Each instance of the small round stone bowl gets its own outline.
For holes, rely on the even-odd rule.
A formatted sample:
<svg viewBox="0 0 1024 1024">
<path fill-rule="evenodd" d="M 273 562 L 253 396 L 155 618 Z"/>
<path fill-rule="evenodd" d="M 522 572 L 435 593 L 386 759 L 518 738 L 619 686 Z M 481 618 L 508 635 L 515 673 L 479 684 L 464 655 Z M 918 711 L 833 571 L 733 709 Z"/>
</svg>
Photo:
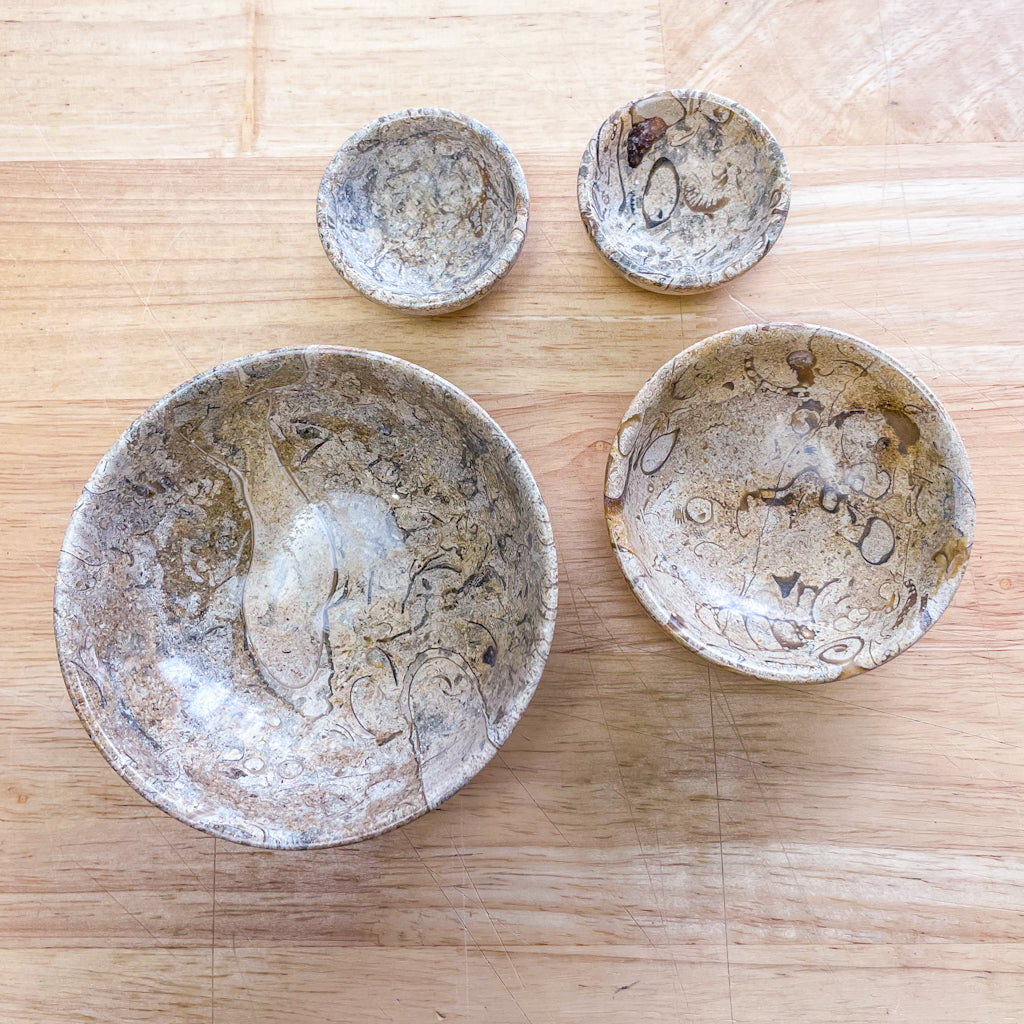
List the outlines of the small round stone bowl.
<svg viewBox="0 0 1024 1024">
<path fill-rule="evenodd" d="M 739 104 L 715 94 L 693 90 L 665 90 L 634 101 L 612 114 L 595 133 L 582 159 L 578 177 L 578 204 L 583 221 L 600 254 L 627 280 L 651 291 L 679 294 L 701 292 L 726 282 L 752 268 L 774 245 L 785 223 L 790 201 L 790 176 L 781 148 L 764 123 Z"/>
<path fill-rule="evenodd" d="M 384 115 L 353 134 L 334 155 L 324 173 L 318 192 L 317 219 L 321 242 L 334 267 L 358 291 L 381 304 L 413 314 L 437 314 L 455 311 L 481 299 L 510 269 L 521 251 L 527 228 L 529 199 L 525 176 L 514 154 L 492 130 L 470 118 L 438 108 L 415 108 Z"/>
</svg>

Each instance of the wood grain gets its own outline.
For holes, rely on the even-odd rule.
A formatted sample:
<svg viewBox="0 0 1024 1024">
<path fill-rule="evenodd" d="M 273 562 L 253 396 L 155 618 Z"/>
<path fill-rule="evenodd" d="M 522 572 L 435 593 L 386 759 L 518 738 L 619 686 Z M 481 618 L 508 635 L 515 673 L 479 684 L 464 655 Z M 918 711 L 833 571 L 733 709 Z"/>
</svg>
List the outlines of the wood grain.
<svg viewBox="0 0 1024 1024">
<path fill-rule="evenodd" d="M 0 32 L 0 551 L 0 1021 L 140 1021 L 661 1022 L 1024 1023 L 1024 561 L 1017 530 L 1024 497 L 1024 118 L 1019 90 L 1024 10 L 1015 0 L 952 4 L 698 0 L 690 5 L 457 0 L 447 5 L 220 0 L 172 5 L 115 0 L 52 3 L 6 0 Z M 274 346 L 321 342 L 377 346 L 439 372 L 483 402 L 522 449 L 549 504 L 559 549 L 562 597 L 553 653 L 535 700 L 499 757 L 440 810 L 371 843 L 312 853 L 265 853 L 206 838 L 149 806 L 110 770 L 75 719 L 57 668 L 50 615 L 54 565 L 69 512 L 94 463 L 139 411 L 189 376 L 224 359 Z M 599 496 L 608 444 L 634 391 L 667 358 L 713 331 L 770 318 L 824 323 L 887 348 L 935 389 L 962 431 L 972 460 L 980 507 L 976 545 L 964 585 L 940 622 L 914 649 L 877 671 L 819 688 L 759 683 L 708 666 L 667 639 L 634 602 L 608 549 Z M 456 108 L 495 128 L 520 157 L 534 198 L 527 245 L 508 278 L 480 304 L 440 320 L 413 320 L 371 305 L 340 281 L 318 245 L 313 202 L 323 165 L 348 132 L 388 109 L 425 103 Z M 666 85 L 710 87 L 751 107 L 781 140 L 793 174 L 792 216 L 775 249 L 754 271 L 719 290 L 684 299 L 647 294 L 618 279 L 595 255 L 575 212 L 575 174 L 586 140 L 605 115 L 632 96 Z"/>
</svg>

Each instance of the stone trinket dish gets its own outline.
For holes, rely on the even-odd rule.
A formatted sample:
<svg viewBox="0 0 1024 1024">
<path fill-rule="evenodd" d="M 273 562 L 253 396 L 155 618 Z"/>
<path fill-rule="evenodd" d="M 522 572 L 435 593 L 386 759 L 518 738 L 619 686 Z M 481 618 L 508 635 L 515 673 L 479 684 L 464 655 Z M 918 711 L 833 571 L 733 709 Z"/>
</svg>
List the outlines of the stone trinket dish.
<svg viewBox="0 0 1024 1024">
<path fill-rule="evenodd" d="M 974 536 L 975 504 L 968 458 L 959 434 L 935 396 L 889 355 L 857 338 L 821 327 L 793 324 L 769 324 L 732 329 L 704 340 L 666 363 L 640 390 L 622 422 L 607 465 L 605 507 L 611 541 L 624 575 L 645 608 L 675 639 L 714 662 L 739 672 L 776 681 L 828 681 L 878 666 L 910 647 L 937 619 L 953 597 L 963 575 Z"/>
<path fill-rule="evenodd" d="M 60 662 L 72 701 L 92 738 L 115 769 L 146 798 L 181 820 L 217 837 L 266 848 L 311 848 L 347 843 L 384 832 L 435 807 L 477 774 L 506 739 L 534 693 L 550 647 L 557 597 L 555 549 L 545 504 L 521 455 L 495 422 L 463 393 L 442 378 L 398 358 L 348 347 L 275 350 L 227 363 L 186 382 L 143 414 L 101 460 L 75 508 L 60 555 L 55 593 L 55 626 Z"/>
<path fill-rule="evenodd" d="M 578 204 L 583 221 L 598 250 L 616 271 L 635 284 L 652 291 L 681 294 L 705 291 L 740 275 L 756 264 L 774 244 L 785 223 L 790 201 L 790 177 L 782 151 L 767 127 L 743 106 L 715 94 L 693 90 L 666 90 L 638 99 L 612 114 L 595 133 L 582 159 L 578 177 Z"/>
<path fill-rule="evenodd" d="M 517 159 L 500 138 L 483 124 L 447 110 L 418 107 L 382 116 L 352 135 L 335 154 L 325 170 L 318 193 L 317 220 L 322 245 L 335 268 L 356 289 L 379 303 L 414 314 L 440 314 L 460 309 L 482 298 L 509 270 L 519 255 L 527 230 L 529 199 L 525 178 Z"/>
</svg>

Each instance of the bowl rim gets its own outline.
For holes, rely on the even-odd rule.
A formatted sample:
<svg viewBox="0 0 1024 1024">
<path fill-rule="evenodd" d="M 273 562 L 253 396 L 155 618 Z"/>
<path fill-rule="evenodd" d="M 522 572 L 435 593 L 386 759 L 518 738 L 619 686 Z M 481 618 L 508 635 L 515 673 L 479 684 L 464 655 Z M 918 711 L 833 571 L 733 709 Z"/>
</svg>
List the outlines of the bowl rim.
<svg viewBox="0 0 1024 1024">
<path fill-rule="evenodd" d="M 313 345 L 302 347 L 284 347 L 251 353 L 216 365 L 181 383 L 138 415 L 101 457 L 78 498 L 62 539 L 56 567 L 53 601 L 54 636 L 61 673 L 72 704 L 86 732 L 111 767 L 146 800 L 174 818 L 210 836 L 253 847 L 277 850 L 319 849 L 347 845 L 387 833 L 436 808 L 480 773 L 503 745 L 526 710 L 542 677 L 553 639 L 558 597 L 557 558 L 551 521 L 543 497 L 524 457 L 498 423 L 476 402 L 450 381 L 412 362 L 393 355 L 352 346 Z M 298 843 L 263 842 L 195 821 L 138 771 L 131 760 L 120 754 L 117 742 L 108 737 L 89 707 L 88 690 L 80 684 L 80 673 L 72 672 L 73 651 L 63 617 L 76 600 L 63 584 L 69 562 L 77 558 L 68 548 L 68 540 L 74 539 L 79 528 L 81 498 L 103 480 L 140 430 L 179 398 L 215 377 L 275 358 L 325 356 L 360 359 L 399 370 L 444 393 L 486 427 L 500 450 L 494 453 L 510 467 L 513 480 L 526 500 L 522 512 L 532 515 L 538 541 L 538 561 L 541 569 L 539 629 L 537 641 L 520 687 L 501 721 L 502 737 L 468 775 L 460 772 L 439 798 L 396 821 L 352 835 Z"/>
<path fill-rule="evenodd" d="M 388 307 L 410 313 L 439 314 L 458 310 L 480 299 L 509 271 L 521 252 L 528 226 L 530 199 L 525 175 L 517 158 L 505 142 L 491 129 L 475 119 L 444 108 L 432 107 L 414 107 L 383 114 L 354 132 L 334 153 L 323 172 L 317 194 L 316 215 L 319 236 L 325 252 L 338 273 L 354 288 L 366 297 Z M 432 121 L 442 123 L 479 138 L 496 153 L 506 167 L 512 186 L 515 205 L 515 218 L 503 246 L 492 256 L 488 265 L 471 280 L 455 288 L 421 297 L 395 291 L 366 274 L 349 257 L 327 225 L 332 185 L 349 153 L 386 126 L 398 123 L 412 125 L 418 121 Z"/>
<path fill-rule="evenodd" d="M 606 463 L 604 494 L 605 520 L 611 546 L 622 573 L 642 608 L 677 642 L 711 662 L 745 676 L 772 681 L 799 683 L 826 682 L 877 669 L 914 645 L 941 616 L 950 603 L 966 573 L 975 534 L 977 506 L 968 453 L 956 425 L 934 392 L 902 363 L 878 347 L 854 335 L 818 324 L 776 321 L 734 327 L 702 339 L 667 361 L 641 386 L 621 420 Z M 948 431 L 950 447 L 962 462 L 957 475 L 971 501 L 964 511 L 964 536 L 969 555 L 955 577 L 944 582 L 929 603 L 927 618 L 919 613 L 914 618 L 915 628 L 909 631 L 883 660 L 870 668 L 858 666 L 836 666 L 837 672 L 813 674 L 803 670 L 752 666 L 728 647 L 709 644 L 643 583 L 642 563 L 621 542 L 629 536 L 623 519 L 617 516 L 607 492 L 613 470 L 626 458 L 618 449 L 619 431 L 631 418 L 641 414 L 659 396 L 681 366 L 693 364 L 721 346 L 749 344 L 759 334 L 796 330 L 807 333 L 809 341 L 820 334 L 853 345 L 900 375 L 930 404 L 943 428 Z"/>
<path fill-rule="evenodd" d="M 632 283 L 651 291 L 672 294 L 695 294 L 715 288 L 747 272 L 768 254 L 780 236 L 789 213 L 791 198 L 791 176 L 784 152 L 774 135 L 760 118 L 738 102 L 711 91 L 689 88 L 685 89 L 661 89 L 636 98 L 620 107 L 606 118 L 593 134 L 582 157 L 577 177 L 577 198 L 580 216 L 598 252 L 620 274 Z M 681 101 L 695 99 L 726 107 L 748 122 L 776 160 L 777 172 L 782 194 L 775 208 L 782 216 L 770 219 L 765 231 L 766 243 L 747 249 L 743 256 L 712 277 L 689 275 L 680 282 L 678 275 L 643 266 L 635 257 L 621 248 L 607 229 L 594 200 L 599 137 L 609 127 L 624 119 L 637 104 L 668 97 Z"/>
</svg>

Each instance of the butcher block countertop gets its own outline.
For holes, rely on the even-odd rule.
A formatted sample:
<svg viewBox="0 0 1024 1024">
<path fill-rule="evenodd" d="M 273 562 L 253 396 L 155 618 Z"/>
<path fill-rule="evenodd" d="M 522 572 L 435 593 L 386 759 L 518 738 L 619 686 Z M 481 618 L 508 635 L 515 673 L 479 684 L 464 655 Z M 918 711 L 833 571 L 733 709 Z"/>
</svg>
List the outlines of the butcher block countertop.
<svg viewBox="0 0 1024 1024">
<path fill-rule="evenodd" d="M 7 1022 L 389 1022 L 433 1024 L 726 1024 L 1021 1024 L 1024 1020 L 1024 268 L 1024 9 L 1018 0 L 834 2 L 547 0 L 329 3 L 324 0 L 6 0 L 0 9 L 0 622 L 0 1021 Z M 552 653 L 534 701 L 495 760 L 438 810 L 376 840 L 314 852 L 266 852 L 203 835 L 148 804 L 110 768 L 84 732 L 65 691 L 55 653 L 51 608 L 56 560 L 75 499 L 99 458 L 139 412 L 184 380 L 225 360 L 272 347 L 320 344 L 374 347 L 428 367 L 479 400 L 521 449 L 548 503 L 558 549 L 560 601 Z M 915 647 L 880 669 L 827 685 L 768 684 L 714 668 L 669 639 L 635 602 L 609 547 L 600 497 L 609 445 L 633 394 L 662 363 L 703 337 L 739 325 L 774 319 L 826 324 L 881 346 L 923 379 L 950 411 L 970 454 L 979 505 L 976 541 L 964 582 L 944 617 Z M 521 160 L 533 199 L 526 245 L 509 275 L 479 304 L 440 319 L 413 318 L 372 304 L 348 287 L 325 258 L 314 223 L 317 183 L 332 152 L 359 126 L 389 110 L 426 105 L 456 109 L 494 128 Z M 605 116 L 631 99 L 665 86 L 707 88 L 741 102 L 768 123 L 787 154 L 793 183 L 791 216 L 776 246 L 755 269 L 715 291 L 684 298 L 647 294 L 617 277 L 595 252 L 576 211 L 576 168 L 589 138 Z"/>
</svg>

